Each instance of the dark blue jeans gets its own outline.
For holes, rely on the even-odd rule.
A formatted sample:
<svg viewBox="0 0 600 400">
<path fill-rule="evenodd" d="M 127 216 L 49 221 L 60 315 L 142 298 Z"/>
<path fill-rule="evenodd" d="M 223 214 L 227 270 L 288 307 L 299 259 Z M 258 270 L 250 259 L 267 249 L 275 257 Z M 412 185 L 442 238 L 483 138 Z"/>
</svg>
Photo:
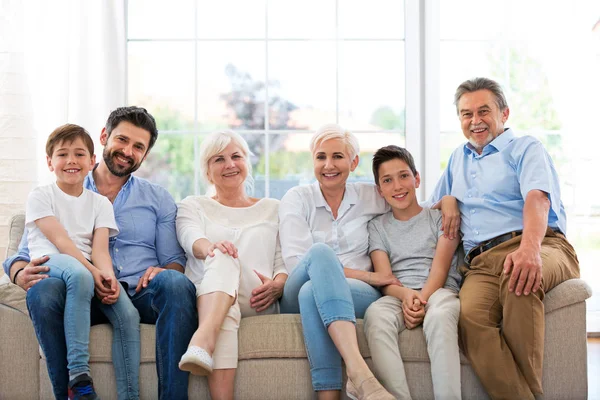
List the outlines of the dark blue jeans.
<svg viewBox="0 0 600 400">
<path fill-rule="evenodd" d="M 198 325 L 196 303 L 196 289 L 189 279 L 179 272 L 168 270 L 157 275 L 146 288 L 135 294 L 131 298 L 132 303 L 138 310 L 141 322 L 156 325 L 156 360 L 159 395 L 159 399 L 187 399 L 189 374 L 178 369 L 178 363 Z M 49 376 L 52 383 L 55 397 L 62 399 L 67 397 L 68 376 L 65 335 L 63 320 L 65 307 L 66 289 L 64 281 L 53 278 L 47 278 L 34 285 L 27 293 L 27 306 L 41 347 L 46 357 Z M 107 318 L 100 310 L 98 301 L 94 299 L 92 303 L 91 320 L 92 325 L 107 322 Z"/>
</svg>

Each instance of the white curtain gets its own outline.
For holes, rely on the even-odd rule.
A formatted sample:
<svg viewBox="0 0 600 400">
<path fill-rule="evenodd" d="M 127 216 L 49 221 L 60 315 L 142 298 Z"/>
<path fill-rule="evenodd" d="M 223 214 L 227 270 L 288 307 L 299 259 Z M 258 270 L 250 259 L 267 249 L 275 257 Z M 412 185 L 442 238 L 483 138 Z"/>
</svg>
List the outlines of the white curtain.
<svg viewBox="0 0 600 400">
<path fill-rule="evenodd" d="M 23 209 L 27 194 L 34 185 L 50 182 L 53 178 L 46 168 L 44 147 L 47 136 L 54 128 L 65 123 L 80 124 L 89 131 L 97 145 L 100 132 L 110 111 L 126 103 L 126 43 L 125 0 L 0 0 L 0 260 L 3 256 L 8 233 L 7 224 L 11 214 Z M 98 146 L 95 152 L 101 154 Z"/>
</svg>

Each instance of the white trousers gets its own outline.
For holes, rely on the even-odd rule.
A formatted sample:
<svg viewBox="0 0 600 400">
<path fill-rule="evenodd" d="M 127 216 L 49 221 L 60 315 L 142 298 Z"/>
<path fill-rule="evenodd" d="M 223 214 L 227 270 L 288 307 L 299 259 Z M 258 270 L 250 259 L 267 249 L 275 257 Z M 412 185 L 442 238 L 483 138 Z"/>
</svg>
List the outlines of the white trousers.
<svg viewBox="0 0 600 400">
<path fill-rule="evenodd" d="M 426 306 L 426 312 L 423 324 L 423 328 L 430 360 L 434 394 L 436 400 L 461 400 L 460 363 L 458 341 L 458 321 L 460 310 L 460 303 L 457 293 L 449 289 L 441 288 L 431 295 Z M 388 391 L 398 399 L 407 400 L 411 399 L 403 363 L 399 349 L 399 335 L 405 328 L 401 301 L 395 297 L 385 296 L 375 302 L 367 309 L 364 320 L 364 329 L 374 366 L 373 371 L 376 377 Z"/>
<path fill-rule="evenodd" d="M 196 285 L 197 297 L 219 291 L 228 294 L 236 299 L 228 312 L 222 325 L 213 355 L 214 369 L 222 369 L 237 368 L 238 358 L 238 329 L 242 317 L 257 315 L 256 311 L 250 307 L 249 302 L 252 290 L 261 285 L 261 281 L 251 268 L 242 268 L 239 260 L 215 250 L 215 256 L 206 258 L 204 265 L 204 276 L 201 282 Z M 278 301 L 261 313 L 261 315 L 278 313 Z"/>
</svg>

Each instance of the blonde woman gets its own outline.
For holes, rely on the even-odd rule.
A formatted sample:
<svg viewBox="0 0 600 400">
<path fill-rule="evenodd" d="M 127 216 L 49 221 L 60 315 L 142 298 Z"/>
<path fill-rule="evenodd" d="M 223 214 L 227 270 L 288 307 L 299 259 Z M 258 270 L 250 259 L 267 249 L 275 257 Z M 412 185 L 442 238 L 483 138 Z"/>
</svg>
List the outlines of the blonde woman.
<svg viewBox="0 0 600 400">
<path fill-rule="evenodd" d="M 317 180 L 314 184 L 290 189 L 280 202 L 280 230 L 283 258 L 290 274 L 281 301 L 281 312 L 301 314 L 306 349 L 309 357 L 313 387 L 320 399 L 339 399 L 342 386 L 342 358 L 349 378 L 346 388 L 347 395 L 355 399 L 394 399 L 380 384 L 369 369 L 359 351 L 355 329 L 356 317 L 362 318 L 368 306 L 382 296 L 377 287 L 399 283 L 392 274 L 374 273 L 368 253 L 368 222 L 374 217 L 387 211 L 386 201 L 377 193 L 375 185 L 366 183 L 347 183 L 348 176 L 358 166 L 358 143 L 354 135 L 337 125 L 326 125 L 318 130 L 311 140 L 310 149 L 313 156 L 314 173 Z"/>
<path fill-rule="evenodd" d="M 177 218 L 177 236 L 187 255 L 186 273 L 196 286 L 199 326 L 179 364 L 180 369 L 199 375 L 207 375 L 212 399 L 233 399 L 235 371 L 238 359 L 237 334 L 241 317 L 279 312 L 278 301 L 282 294 L 287 275 L 281 256 L 278 234 L 278 200 L 266 198 L 260 199 L 250 197 L 246 191 L 246 185 L 251 178 L 250 153 L 246 141 L 237 133 L 227 130 L 213 133 L 202 143 L 200 150 L 202 177 L 214 187 L 214 196 L 189 196 L 180 203 Z"/>
</svg>

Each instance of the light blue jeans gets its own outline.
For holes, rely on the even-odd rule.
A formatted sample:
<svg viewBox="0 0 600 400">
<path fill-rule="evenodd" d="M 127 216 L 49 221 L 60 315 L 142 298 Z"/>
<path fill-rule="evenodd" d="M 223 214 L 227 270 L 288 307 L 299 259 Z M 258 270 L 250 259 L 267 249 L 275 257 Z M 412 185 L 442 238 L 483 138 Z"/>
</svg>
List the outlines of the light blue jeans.
<svg viewBox="0 0 600 400">
<path fill-rule="evenodd" d="M 89 353 L 90 315 L 91 300 L 94 295 L 94 281 L 91 273 L 81 263 L 71 256 L 63 254 L 50 255 L 49 259 L 44 265 L 50 267 L 46 274 L 51 278 L 56 278 L 61 280 L 65 283 L 66 289 L 65 311 L 63 320 L 67 353 L 67 367 L 70 375 L 76 375 L 82 373 L 89 373 Z M 36 330 L 39 339 L 46 332 Z"/>
<path fill-rule="evenodd" d="M 65 398 L 68 375 L 60 373 L 51 367 L 58 360 L 65 357 L 60 349 L 65 348 L 68 374 L 74 375 L 83 372 L 89 373 L 89 343 L 90 321 L 105 319 L 109 321 L 113 327 L 112 356 L 117 384 L 118 399 L 139 399 L 140 333 L 140 315 L 122 285 L 118 301 L 111 305 L 103 304 L 94 297 L 94 284 L 92 275 L 84 266 L 71 256 L 61 254 L 51 255 L 49 260 L 44 265 L 50 267 L 49 278 L 37 284 L 28 292 L 27 301 L 36 334 L 47 359 L 48 369 L 55 393 L 58 398 Z M 65 293 L 64 302 L 55 306 L 54 302 L 55 286 L 59 293 L 62 287 Z M 65 311 L 57 316 L 43 307 L 54 307 Z M 61 316 L 62 324 L 48 323 L 49 318 L 56 320 Z M 36 290 L 43 287 L 48 290 Z M 64 328 L 64 335 L 59 334 Z"/>
<path fill-rule="evenodd" d="M 139 373 L 141 353 L 140 342 L 140 316 L 138 311 L 132 302 L 123 286 L 119 283 L 121 286 L 118 301 L 111 305 L 104 304 L 95 297 L 92 301 L 92 316 L 96 307 L 101 311 L 111 324 L 113 329 L 112 348 L 112 360 L 114 365 L 118 399 L 122 400 L 126 399 L 135 400 L 139 399 Z"/>
<path fill-rule="evenodd" d="M 304 338 L 311 369 L 312 384 L 315 391 L 334 390 L 342 390 L 342 370 L 341 357 L 326 329 L 332 322 L 341 320 L 355 322 L 357 317 L 362 318 L 369 305 L 381 297 L 380 291 L 360 280 L 345 278 L 343 267 L 332 248 L 322 243 L 313 245 L 291 273 L 286 282 L 280 304 L 281 313 L 300 313 L 303 327 Z"/>
</svg>

